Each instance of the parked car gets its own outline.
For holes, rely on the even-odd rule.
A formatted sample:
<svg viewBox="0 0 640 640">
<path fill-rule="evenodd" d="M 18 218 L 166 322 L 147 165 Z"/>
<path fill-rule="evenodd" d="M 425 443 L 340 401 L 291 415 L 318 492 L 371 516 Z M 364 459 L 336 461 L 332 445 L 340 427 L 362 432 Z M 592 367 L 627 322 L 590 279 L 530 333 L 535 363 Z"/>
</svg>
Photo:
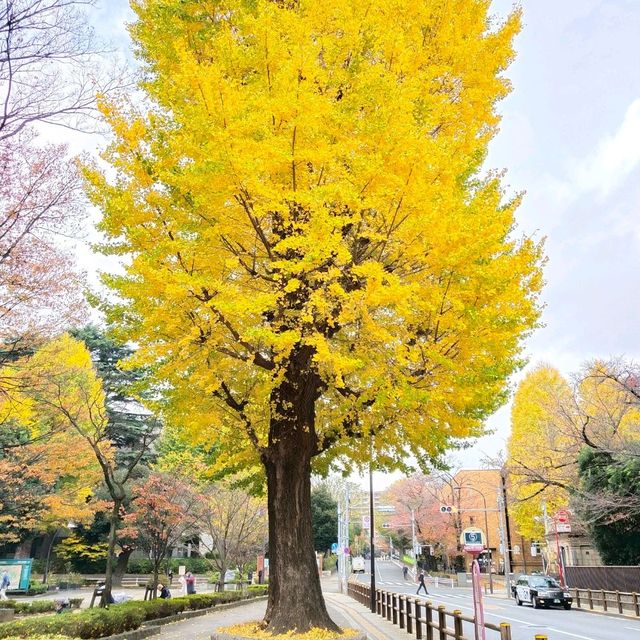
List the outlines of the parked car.
<svg viewBox="0 0 640 640">
<path fill-rule="evenodd" d="M 357 556 L 352 558 L 352 567 L 351 569 L 353 573 L 360 572 L 365 572 L 365 559 L 361 556 Z"/>
<path fill-rule="evenodd" d="M 520 575 L 515 586 L 515 596 L 516 604 L 520 606 L 524 603 L 529 603 L 535 608 L 554 606 L 561 606 L 568 610 L 572 607 L 572 598 L 570 592 L 565 588 L 561 587 L 555 579 L 545 575 L 533 574 L 532 575 Z"/>
</svg>

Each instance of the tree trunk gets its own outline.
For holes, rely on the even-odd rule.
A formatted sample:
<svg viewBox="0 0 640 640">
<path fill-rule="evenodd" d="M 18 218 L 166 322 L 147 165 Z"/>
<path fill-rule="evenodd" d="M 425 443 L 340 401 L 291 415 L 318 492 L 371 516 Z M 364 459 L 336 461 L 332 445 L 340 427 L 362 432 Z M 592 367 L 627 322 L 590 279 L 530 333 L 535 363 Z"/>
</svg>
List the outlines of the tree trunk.
<svg viewBox="0 0 640 640">
<path fill-rule="evenodd" d="M 108 550 L 105 574 L 105 585 L 101 600 L 101 606 L 106 606 L 111 600 L 113 569 L 113 563 L 115 555 L 115 548 L 117 527 L 120 517 L 120 509 L 122 504 L 122 500 L 114 500 L 112 510 L 110 517 L 110 527 L 108 539 Z"/>
<path fill-rule="evenodd" d="M 219 565 L 220 567 L 218 585 L 218 591 L 222 593 L 225 589 L 225 577 L 227 569 L 226 562 L 225 564 L 224 562 Z"/>
<path fill-rule="evenodd" d="M 320 628 L 339 631 L 339 627 L 329 617 L 323 598 L 315 555 L 312 529 L 310 488 L 311 452 L 307 443 L 309 439 L 308 434 L 299 433 L 299 446 L 294 446 L 292 441 L 279 441 L 270 447 L 269 455 L 263 459 L 267 477 L 269 521 L 269 601 L 264 621 L 268 630 L 277 634 L 293 630 L 303 633 L 313 628 Z"/>
<path fill-rule="evenodd" d="M 33 541 L 33 537 L 30 537 L 19 543 L 15 550 L 14 555 L 14 559 L 27 559 L 31 557 L 31 549 Z"/>
<path fill-rule="evenodd" d="M 126 572 L 130 556 L 132 553 L 133 549 L 129 548 L 122 550 L 118 556 L 117 562 L 113 573 L 112 580 L 112 585 L 115 587 L 121 587 L 122 581 L 123 576 Z"/>
</svg>

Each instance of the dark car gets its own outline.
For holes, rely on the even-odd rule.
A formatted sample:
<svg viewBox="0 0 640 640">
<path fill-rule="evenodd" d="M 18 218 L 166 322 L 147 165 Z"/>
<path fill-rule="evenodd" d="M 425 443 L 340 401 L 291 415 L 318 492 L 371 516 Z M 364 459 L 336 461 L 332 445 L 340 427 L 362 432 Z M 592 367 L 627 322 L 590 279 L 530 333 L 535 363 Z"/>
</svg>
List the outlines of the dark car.
<svg viewBox="0 0 640 640">
<path fill-rule="evenodd" d="M 570 592 L 565 588 L 561 587 L 555 579 L 545 575 L 537 575 L 520 575 L 515 586 L 515 596 L 516 604 L 520 606 L 525 602 L 530 604 L 535 608 L 554 606 L 561 606 L 568 610 L 572 605 L 572 598 Z"/>
</svg>

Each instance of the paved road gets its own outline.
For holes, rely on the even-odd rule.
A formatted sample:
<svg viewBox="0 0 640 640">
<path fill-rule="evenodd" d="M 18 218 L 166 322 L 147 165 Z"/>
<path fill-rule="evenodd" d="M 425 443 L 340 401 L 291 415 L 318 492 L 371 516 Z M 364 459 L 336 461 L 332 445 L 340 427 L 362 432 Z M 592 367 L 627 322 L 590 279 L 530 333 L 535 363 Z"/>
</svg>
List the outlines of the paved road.
<svg viewBox="0 0 640 640">
<path fill-rule="evenodd" d="M 625 619 L 573 609 L 569 611 L 562 609 L 535 609 L 526 605 L 518 607 L 513 600 L 497 595 L 485 597 L 485 620 L 492 623 L 507 622 L 512 625 L 512 640 L 532 640 L 536 634 L 546 634 L 550 640 L 631 640 L 640 637 L 640 621 Z M 428 585 L 429 597 L 419 596 L 423 600 L 429 600 L 435 605 L 445 605 L 448 611 L 459 609 L 466 615 L 473 616 L 473 606 L 471 590 L 462 588 L 452 589 Z M 401 568 L 391 561 L 377 561 L 376 566 L 376 587 L 394 592 L 415 595 L 417 587 L 414 581 L 404 581 Z M 370 584 L 370 574 L 358 574 L 358 581 Z M 491 640 L 497 637 L 496 632 L 487 632 L 487 640 Z M 464 634 L 473 637 L 473 632 L 466 626 Z"/>
</svg>

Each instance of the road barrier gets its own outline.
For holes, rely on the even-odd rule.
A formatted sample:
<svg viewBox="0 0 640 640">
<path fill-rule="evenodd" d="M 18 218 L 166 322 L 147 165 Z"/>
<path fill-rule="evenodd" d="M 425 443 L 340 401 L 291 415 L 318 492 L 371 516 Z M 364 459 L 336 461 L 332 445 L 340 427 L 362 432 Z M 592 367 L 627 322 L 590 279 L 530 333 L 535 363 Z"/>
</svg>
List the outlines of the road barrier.
<svg viewBox="0 0 640 640">
<path fill-rule="evenodd" d="M 607 591 L 603 590 L 572 588 L 570 591 L 572 592 L 574 605 L 579 608 L 593 610 L 595 606 L 600 608 L 605 612 L 611 612 L 636 616 L 640 618 L 640 598 L 638 593 L 634 592 Z"/>
<path fill-rule="evenodd" d="M 447 640 L 451 638 L 455 640 L 472 640 L 471 637 L 463 635 L 463 622 L 475 624 L 474 618 L 463 615 L 461 610 L 447 611 L 444 605 L 434 606 L 430 601 L 426 602 L 407 595 L 376 589 L 376 613 L 385 618 L 419 640 Z M 371 606 L 371 595 L 370 586 L 355 582 L 348 582 L 348 594 L 365 606 Z M 505 622 L 497 624 L 485 623 L 484 628 L 497 634 L 492 637 L 496 640 L 511 640 L 511 625 Z M 548 640 L 547 636 L 541 635 L 536 635 L 534 640 Z M 448 626 L 451 622 L 452 627 Z"/>
</svg>

